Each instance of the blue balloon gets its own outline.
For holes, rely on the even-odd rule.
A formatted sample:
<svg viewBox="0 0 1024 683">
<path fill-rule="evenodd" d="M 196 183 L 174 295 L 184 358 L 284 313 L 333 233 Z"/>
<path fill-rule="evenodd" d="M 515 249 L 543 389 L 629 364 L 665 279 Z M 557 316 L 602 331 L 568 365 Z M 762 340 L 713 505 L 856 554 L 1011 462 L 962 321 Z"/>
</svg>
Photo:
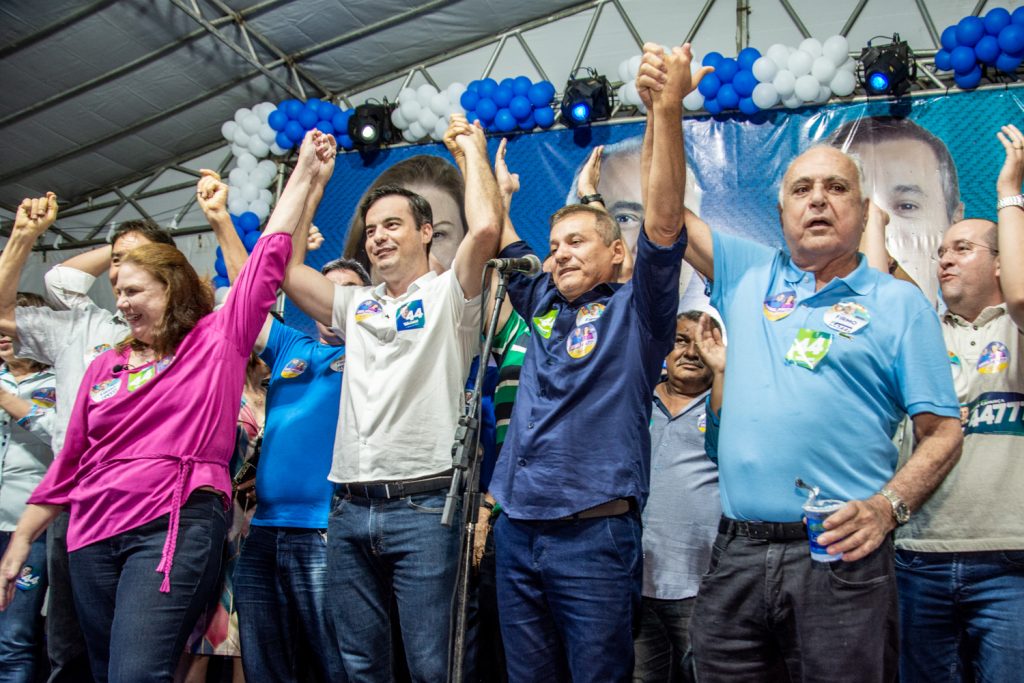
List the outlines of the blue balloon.
<svg viewBox="0 0 1024 683">
<path fill-rule="evenodd" d="M 757 79 L 750 70 L 740 70 L 733 79 L 732 84 L 738 94 L 743 98 L 750 97 L 758 83 Z"/>
<path fill-rule="evenodd" d="M 744 97 L 740 99 L 738 107 L 742 113 L 748 116 L 752 116 L 758 113 L 760 109 L 753 101 L 751 97 Z"/>
<path fill-rule="evenodd" d="M 990 35 L 984 35 L 974 47 L 974 50 L 977 60 L 986 64 L 994 65 L 1000 54 L 1000 50 L 997 37 Z M 936 63 L 938 66 L 938 55 L 936 55 Z"/>
<path fill-rule="evenodd" d="M 214 265 L 216 273 L 220 276 L 225 277 L 228 275 L 226 265 L 223 256 L 219 256 L 215 259 L 215 263 Z"/>
<path fill-rule="evenodd" d="M 460 96 L 460 105 L 467 111 L 474 111 L 479 100 L 478 93 L 468 89 Z"/>
<path fill-rule="evenodd" d="M 965 74 L 957 73 L 954 76 L 954 80 L 959 88 L 966 90 L 976 88 L 980 82 L 982 75 L 982 70 L 980 66 L 976 65 L 972 70 Z"/>
<path fill-rule="evenodd" d="M 505 87 L 512 88 L 514 82 L 514 78 L 509 77 L 502 79 L 499 83 L 499 87 Z"/>
<path fill-rule="evenodd" d="M 739 70 L 739 67 L 735 59 L 731 58 L 723 58 L 715 70 L 715 73 L 723 84 L 731 83 L 733 79 Z"/>
<path fill-rule="evenodd" d="M 494 124 L 497 129 L 502 132 L 509 132 L 516 129 L 517 125 L 516 117 L 506 108 L 501 108 L 496 113 L 494 119 Z"/>
<path fill-rule="evenodd" d="M 354 147 L 354 143 L 351 137 L 347 133 L 343 133 L 337 137 L 337 142 L 344 150 L 352 150 Z"/>
<path fill-rule="evenodd" d="M 714 99 L 722 85 L 721 81 L 716 73 L 710 73 L 703 77 L 698 86 L 699 92 L 707 99 Z"/>
<path fill-rule="evenodd" d="M 304 130 L 309 130 L 314 127 L 319 119 L 317 111 L 308 106 L 304 107 L 298 118 L 297 123 L 299 123 Z"/>
<path fill-rule="evenodd" d="M 956 28 L 956 37 L 958 45 L 973 47 L 985 34 L 985 29 L 984 22 L 979 17 L 973 16 L 967 16 L 960 20 Z"/>
<path fill-rule="evenodd" d="M 277 109 L 268 115 L 268 125 L 274 130 L 279 132 L 283 131 L 288 121 L 287 115 L 281 109 Z"/>
<path fill-rule="evenodd" d="M 951 51 L 958 46 L 956 35 L 956 25 L 952 25 L 943 30 L 940 38 L 940 42 L 943 49 Z"/>
<path fill-rule="evenodd" d="M 525 96 L 527 95 L 532 84 L 531 80 L 524 75 L 516 77 L 513 81 L 512 86 L 513 91 L 516 96 Z"/>
<path fill-rule="evenodd" d="M 344 110 L 337 113 L 332 117 L 331 122 L 336 134 L 343 134 L 347 131 L 348 121 L 351 116 L 351 110 Z"/>
<path fill-rule="evenodd" d="M 1011 17 L 1011 22 L 1020 25 L 1024 25 L 1024 6 L 1022 6 L 1017 8 L 1012 12 Z"/>
<path fill-rule="evenodd" d="M 972 48 L 964 46 L 959 46 L 952 50 L 950 60 L 954 71 L 958 74 L 965 74 L 971 71 L 976 64 L 976 58 Z"/>
<path fill-rule="evenodd" d="M 530 114 L 523 119 L 519 120 L 518 125 L 520 130 L 528 131 L 533 129 L 537 124 L 535 117 L 532 110 L 531 110 Z"/>
<path fill-rule="evenodd" d="M 303 109 L 303 103 L 296 99 L 289 99 L 282 103 L 281 107 L 290 120 L 297 120 Z"/>
<path fill-rule="evenodd" d="M 1013 55 L 1018 55 L 1024 51 L 1024 25 L 1017 23 L 1012 23 L 1002 29 L 998 37 L 998 42 L 1000 47 L 1003 52 Z"/>
<path fill-rule="evenodd" d="M 246 211 L 239 215 L 239 226 L 246 232 L 258 231 L 260 226 L 260 219 L 253 211 Z"/>
<path fill-rule="evenodd" d="M 212 280 L 213 284 L 215 288 L 228 287 L 230 286 L 230 280 L 225 276 L 216 275 Z"/>
<path fill-rule="evenodd" d="M 329 121 L 320 120 L 316 125 L 315 128 L 326 134 L 334 135 L 335 129 L 332 123 Z"/>
<path fill-rule="evenodd" d="M 1004 73 L 1013 74 L 1024 60 L 1024 57 L 1020 56 L 1015 56 L 1005 53 L 1000 55 L 995 64 L 996 68 Z"/>
<path fill-rule="evenodd" d="M 547 107 L 551 102 L 555 93 L 555 87 L 548 81 L 542 81 L 531 86 L 528 92 L 528 98 L 535 107 Z"/>
<path fill-rule="evenodd" d="M 1002 29 L 1011 22 L 1011 16 L 1009 11 L 1002 7 L 994 8 L 987 13 L 983 20 L 986 32 L 990 35 L 997 36 Z"/>
<path fill-rule="evenodd" d="M 554 110 L 549 107 L 542 107 L 535 110 L 533 114 L 535 120 L 538 126 L 545 129 L 549 128 L 554 124 L 555 116 Z"/>
<path fill-rule="evenodd" d="M 711 51 L 706 54 L 702 61 L 702 66 L 709 66 L 717 69 L 718 66 L 724 58 L 722 54 L 716 51 Z"/>
<path fill-rule="evenodd" d="M 286 132 L 279 132 L 276 136 L 275 141 L 277 145 L 283 149 L 287 150 L 292 148 L 295 144 L 293 140 L 288 136 Z"/>
<path fill-rule="evenodd" d="M 293 143 L 297 144 L 301 142 L 305 134 L 306 128 L 298 121 L 289 121 L 285 129 L 284 133 Z"/>
<path fill-rule="evenodd" d="M 257 231 L 246 234 L 242 241 L 245 248 L 247 252 L 251 252 L 255 248 L 256 244 L 260 237 L 261 233 Z"/>
<path fill-rule="evenodd" d="M 755 48 L 751 47 L 747 47 L 742 50 L 739 53 L 736 60 L 741 70 L 752 70 L 754 62 L 762 56 L 760 52 Z"/>
<path fill-rule="evenodd" d="M 935 54 L 934 61 L 935 65 L 938 70 L 947 71 L 952 70 L 951 53 L 945 49 L 941 49 Z"/>
<path fill-rule="evenodd" d="M 488 99 L 492 99 L 494 94 L 498 87 L 497 82 L 491 78 L 486 78 L 481 80 L 479 87 L 477 92 L 481 99 L 485 98 Z"/>
<path fill-rule="evenodd" d="M 492 122 L 498 110 L 498 108 L 493 100 L 481 97 L 481 98 L 478 102 L 475 110 L 481 121 L 486 124 Z"/>
<path fill-rule="evenodd" d="M 467 123 L 472 124 L 480 120 L 478 114 L 474 111 L 467 111 L 466 113 Z"/>
<path fill-rule="evenodd" d="M 733 85 L 728 83 L 722 85 L 717 94 L 716 99 L 723 109 L 733 109 L 737 107 L 740 99 Z"/>
<path fill-rule="evenodd" d="M 714 98 L 706 98 L 704 102 L 704 108 L 709 114 L 713 115 L 717 115 L 722 113 L 723 109 L 722 105 Z"/>
<path fill-rule="evenodd" d="M 215 258 L 223 260 L 223 254 L 222 249 L 219 245 L 215 250 Z"/>
<path fill-rule="evenodd" d="M 470 82 L 467 86 L 467 90 L 478 94 L 478 89 L 480 85 L 481 81 L 477 79 Z"/>
<path fill-rule="evenodd" d="M 308 98 L 304 104 L 305 108 L 309 109 L 315 113 L 319 114 L 319 108 L 323 101 L 318 98 Z"/>
<path fill-rule="evenodd" d="M 520 121 L 524 120 L 532 114 L 533 107 L 528 98 L 522 95 L 516 95 L 509 103 L 508 108 L 515 118 Z"/>
<path fill-rule="evenodd" d="M 503 83 L 501 84 L 494 94 L 493 99 L 496 105 L 500 108 L 508 106 L 514 96 L 514 93 L 511 84 L 507 85 Z"/>
</svg>

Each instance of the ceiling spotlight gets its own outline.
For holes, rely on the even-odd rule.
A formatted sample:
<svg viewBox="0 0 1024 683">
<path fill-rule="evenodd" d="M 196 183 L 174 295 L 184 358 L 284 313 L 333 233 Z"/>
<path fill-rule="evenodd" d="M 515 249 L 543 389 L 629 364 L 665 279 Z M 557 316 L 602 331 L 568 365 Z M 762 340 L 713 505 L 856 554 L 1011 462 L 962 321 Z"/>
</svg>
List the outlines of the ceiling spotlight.
<svg viewBox="0 0 1024 683">
<path fill-rule="evenodd" d="M 386 100 L 383 104 L 377 103 L 366 103 L 356 107 L 348 122 L 348 134 L 357 150 L 362 151 L 372 151 L 400 139 L 400 133 L 391 121 L 391 113 L 395 106 L 388 104 Z"/>
<path fill-rule="evenodd" d="M 610 119 L 612 108 L 612 89 L 607 78 L 597 74 L 592 68 L 587 68 L 589 76 L 585 78 L 576 78 L 576 71 L 571 75 L 564 92 L 560 108 L 562 122 L 568 127 L 572 128 L 589 125 L 593 122 Z"/>
<path fill-rule="evenodd" d="M 912 79 L 916 77 L 916 65 L 907 42 L 900 40 L 899 34 L 894 34 L 891 43 L 880 46 L 872 46 L 870 40 L 858 59 L 862 68 L 862 83 L 868 95 L 888 95 L 899 97 L 909 91 Z"/>
</svg>

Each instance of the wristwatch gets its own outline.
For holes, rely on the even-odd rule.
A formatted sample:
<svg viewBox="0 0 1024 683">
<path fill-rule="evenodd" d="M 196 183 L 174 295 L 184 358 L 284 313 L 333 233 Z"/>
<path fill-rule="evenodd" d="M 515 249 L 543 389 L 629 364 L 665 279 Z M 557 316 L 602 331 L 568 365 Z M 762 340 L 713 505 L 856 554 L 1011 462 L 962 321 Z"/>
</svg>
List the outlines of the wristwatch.
<svg viewBox="0 0 1024 683">
<path fill-rule="evenodd" d="M 1001 198 L 997 201 L 996 209 L 997 211 L 1004 208 L 1012 206 L 1024 208 L 1024 194 L 1015 195 Z"/>
<path fill-rule="evenodd" d="M 909 521 L 911 514 L 910 509 L 900 496 L 890 489 L 883 488 L 877 493 L 887 499 L 892 508 L 893 517 L 897 525 L 901 526 Z"/>
</svg>

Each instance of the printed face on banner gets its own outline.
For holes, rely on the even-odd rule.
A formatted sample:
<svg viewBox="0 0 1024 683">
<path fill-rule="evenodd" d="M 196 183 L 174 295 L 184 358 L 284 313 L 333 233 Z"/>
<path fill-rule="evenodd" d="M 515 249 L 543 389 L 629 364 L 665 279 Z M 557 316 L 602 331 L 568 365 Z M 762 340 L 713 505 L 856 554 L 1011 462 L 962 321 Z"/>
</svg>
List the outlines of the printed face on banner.
<svg viewBox="0 0 1024 683">
<path fill-rule="evenodd" d="M 410 190 L 422 196 L 430 205 L 433 218 L 433 235 L 431 243 L 430 253 L 446 269 L 450 268 L 458 248 L 466 232 L 458 202 L 452 195 L 437 186 L 422 184 L 409 185 Z"/>
</svg>

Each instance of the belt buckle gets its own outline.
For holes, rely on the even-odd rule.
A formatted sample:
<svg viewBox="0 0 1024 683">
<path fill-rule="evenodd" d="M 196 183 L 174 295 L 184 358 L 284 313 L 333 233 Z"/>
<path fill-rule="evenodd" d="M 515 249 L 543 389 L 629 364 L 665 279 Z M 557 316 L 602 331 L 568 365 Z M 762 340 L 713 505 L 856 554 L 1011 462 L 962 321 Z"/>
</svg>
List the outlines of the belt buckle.
<svg viewBox="0 0 1024 683">
<path fill-rule="evenodd" d="M 383 485 L 385 495 L 385 499 L 391 499 L 390 489 L 390 485 L 386 483 L 386 484 Z"/>
<path fill-rule="evenodd" d="M 747 522 L 747 534 L 750 539 L 757 540 L 768 540 L 770 533 L 767 524 L 757 524 Z"/>
</svg>

